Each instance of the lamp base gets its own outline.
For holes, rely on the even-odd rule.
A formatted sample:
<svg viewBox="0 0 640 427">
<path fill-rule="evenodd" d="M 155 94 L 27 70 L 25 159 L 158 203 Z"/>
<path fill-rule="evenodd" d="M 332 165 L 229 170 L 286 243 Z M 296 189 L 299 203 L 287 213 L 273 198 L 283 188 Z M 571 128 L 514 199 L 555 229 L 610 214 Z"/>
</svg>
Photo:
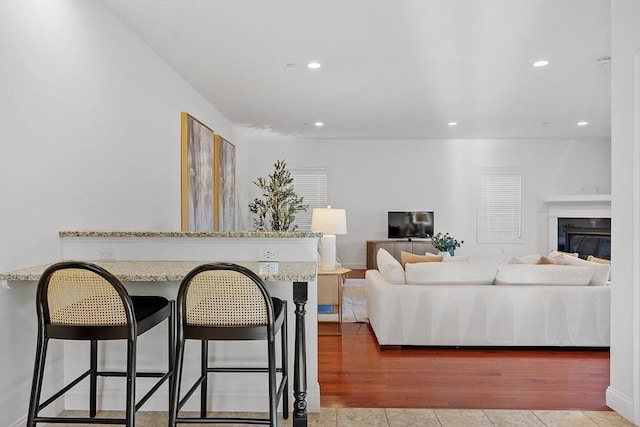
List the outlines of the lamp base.
<svg viewBox="0 0 640 427">
<path fill-rule="evenodd" d="M 320 241 L 320 270 L 331 271 L 335 270 L 336 266 L 336 235 L 323 235 Z"/>
</svg>

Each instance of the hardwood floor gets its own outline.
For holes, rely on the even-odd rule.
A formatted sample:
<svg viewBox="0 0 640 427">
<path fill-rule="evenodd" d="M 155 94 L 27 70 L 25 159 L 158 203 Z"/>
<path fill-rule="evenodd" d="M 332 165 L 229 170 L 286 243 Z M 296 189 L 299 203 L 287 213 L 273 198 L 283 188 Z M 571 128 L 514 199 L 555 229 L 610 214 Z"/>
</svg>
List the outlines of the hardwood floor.
<svg viewBox="0 0 640 427">
<path fill-rule="evenodd" d="M 372 331 L 367 323 L 342 323 L 342 335 L 334 335 L 337 324 L 320 323 L 319 335 L 319 377 L 322 407 L 399 408 L 513 409 L 609 410 L 605 404 L 605 390 L 609 383 L 609 365 L 610 355 L 608 350 L 574 349 L 528 349 L 430 348 L 406 348 L 391 350 L 380 350 Z"/>
</svg>

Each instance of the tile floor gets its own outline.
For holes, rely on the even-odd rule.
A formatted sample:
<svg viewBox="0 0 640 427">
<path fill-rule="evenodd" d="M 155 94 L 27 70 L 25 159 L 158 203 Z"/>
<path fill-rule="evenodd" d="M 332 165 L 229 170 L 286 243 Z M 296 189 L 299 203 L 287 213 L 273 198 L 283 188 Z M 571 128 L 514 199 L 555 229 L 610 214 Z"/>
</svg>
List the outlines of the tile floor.
<svg viewBox="0 0 640 427">
<path fill-rule="evenodd" d="M 627 421 L 615 412 L 599 411 L 516 410 L 467 410 L 445 409 L 375 409 L 353 408 L 322 408 L 320 413 L 309 413 L 309 427 L 416 427 L 420 426 L 447 427 L 517 426 L 548 427 L 593 427 L 634 426 Z M 167 422 L 166 412 L 139 412 L 136 422 L 136 427 L 152 427 L 165 426 Z M 85 412 L 67 411 L 66 416 L 86 416 Z M 284 426 L 292 426 L 292 421 L 290 416 L 286 421 L 281 419 L 279 425 Z M 112 417 L 123 416 L 115 412 L 105 412 L 99 416 Z M 71 424 L 56 424 L 56 426 L 71 427 Z M 248 414 L 233 413 L 234 416 L 247 416 Z M 205 426 L 205 424 L 189 424 L 196 426 Z M 252 414 L 248 416 L 263 416 L 259 414 Z M 84 426 L 78 424 L 72 426 Z"/>
</svg>

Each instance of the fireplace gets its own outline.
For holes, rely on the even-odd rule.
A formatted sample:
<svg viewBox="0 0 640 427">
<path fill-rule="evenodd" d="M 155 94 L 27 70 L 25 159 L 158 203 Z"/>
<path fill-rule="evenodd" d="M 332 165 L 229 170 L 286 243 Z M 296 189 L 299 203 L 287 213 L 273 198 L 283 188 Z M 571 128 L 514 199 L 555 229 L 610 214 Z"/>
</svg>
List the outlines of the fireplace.
<svg viewBox="0 0 640 427">
<path fill-rule="evenodd" d="M 580 258 L 586 259 L 590 255 L 600 258 L 610 259 L 611 255 L 611 218 L 558 218 L 558 230 L 557 249 L 561 251 L 573 253 L 578 253 Z"/>
<path fill-rule="evenodd" d="M 547 197 L 543 201 L 547 211 L 547 251 L 556 250 L 579 253 L 580 257 L 585 258 L 591 255 L 601 258 L 611 259 L 611 196 L 606 194 L 598 195 L 572 195 Z"/>
</svg>

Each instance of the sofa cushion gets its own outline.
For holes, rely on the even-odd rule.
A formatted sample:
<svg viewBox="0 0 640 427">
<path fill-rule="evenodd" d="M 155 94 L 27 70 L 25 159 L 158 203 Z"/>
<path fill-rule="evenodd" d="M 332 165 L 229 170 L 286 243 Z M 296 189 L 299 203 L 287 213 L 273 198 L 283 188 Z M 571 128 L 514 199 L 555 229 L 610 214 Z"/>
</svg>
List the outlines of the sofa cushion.
<svg viewBox="0 0 640 427">
<path fill-rule="evenodd" d="M 420 285 L 454 285 L 458 284 L 469 285 L 492 285 L 496 276 L 497 268 L 497 262 L 446 262 L 440 263 L 436 262 L 434 263 L 428 263 L 406 264 L 405 268 L 407 284 Z"/>
<path fill-rule="evenodd" d="M 495 285 L 553 285 L 576 286 L 588 286 L 593 274 L 593 270 L 588 267 L 565 265 L 542 265 L 520 264 L 506 264 L 500 266 L 495 279 Z"/>
<path fill-rule="evenodd" d="M 417 255 L 409 252 L 401 251 L 401 262 L 403 267 L 406 267 L 406 263 L 412 263 L 433 262 L 439 262 L 443 261 L 443 256 L 431 255 Z"/>
<path fill-rule="evenodd" d="M 560 258 L 562 264 L 569 266 L 578 266 L 592 269 L 593 273 L 589 285 L 596 286 L 601 286 L 606 285 L 610 274 L 610 265 L 608 264 L 593 262 L 576 257 L 566 255 L 562 255 Z"/>
<path fill-rule="evenodd" d="M 405 272 L 401 264 L 387 251 L 381 248 L 377 251 L 377 267 L 382 275 L 389 283 L 396 284 L 405 284 Z"/>
</svg>

